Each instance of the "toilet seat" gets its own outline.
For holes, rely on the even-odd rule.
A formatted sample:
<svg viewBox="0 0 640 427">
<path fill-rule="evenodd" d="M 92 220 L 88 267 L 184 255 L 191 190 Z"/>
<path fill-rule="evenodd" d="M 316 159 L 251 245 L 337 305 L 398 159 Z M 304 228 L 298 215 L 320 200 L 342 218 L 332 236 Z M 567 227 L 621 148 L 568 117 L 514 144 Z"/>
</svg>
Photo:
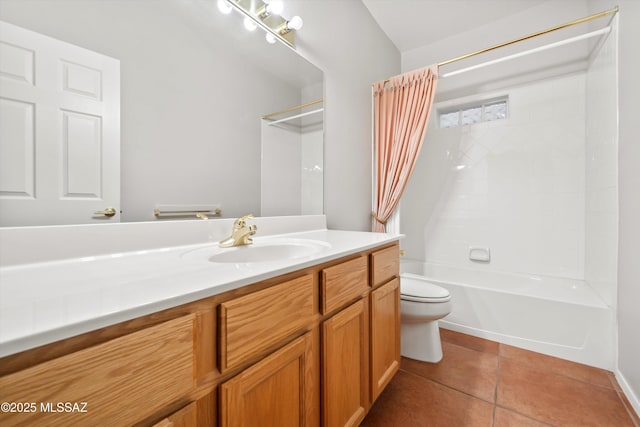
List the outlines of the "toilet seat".
<svg viewBox="0 0 640 427">
<path fill-rule="evenodd" d="M 426 303 L 440 303 L 449 301 L 451 298 L 449 291 L 441 287 L 427 281 L 421 278 L 421 279 L 403 276 L 400 282 L 400 296 L 402 300 Z"/>
</svg>

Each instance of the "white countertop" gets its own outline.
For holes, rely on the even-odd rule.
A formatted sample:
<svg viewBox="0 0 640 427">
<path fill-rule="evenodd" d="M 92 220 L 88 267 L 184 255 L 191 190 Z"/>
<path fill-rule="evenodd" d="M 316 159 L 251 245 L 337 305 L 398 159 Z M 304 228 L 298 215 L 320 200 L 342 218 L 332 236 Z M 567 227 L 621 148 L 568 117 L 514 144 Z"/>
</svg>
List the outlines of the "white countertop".
<svg viewBox="0 0 640 427">
<path fill-rule="evenodd" d="M 206 253 L 206 249 L 218 250 L 215 242 L 132 251 L 70 259 L 15 265 L 0 268 L 0 357 L 15 353 L 148 314 L 194 301 L 240 287 L 397 240 L 402 236 L 394 234 L 327 230 L 318 230 L 253 238 L 256 244 L 275 238 L 308 239 L 329 244 L 316 254 L 287 260 L 246 264 L 208 262 L 207 257 L 185 256 L 186 253 Z"/>
</svg>

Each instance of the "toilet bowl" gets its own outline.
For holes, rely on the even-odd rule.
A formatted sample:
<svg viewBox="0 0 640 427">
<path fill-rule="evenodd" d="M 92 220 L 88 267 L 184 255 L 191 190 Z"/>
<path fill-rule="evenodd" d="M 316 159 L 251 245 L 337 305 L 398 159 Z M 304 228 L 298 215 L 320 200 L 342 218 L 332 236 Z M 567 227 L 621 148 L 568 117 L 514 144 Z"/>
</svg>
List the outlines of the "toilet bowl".
<svg viewBox="0 0 640 427">
<path fill-rule="evenodd" d="M 426 278 L 416 275 L 406 273 L 401 275 L 400 285 L 401 295 L 400 307 L 401 315 L 401 352 L 402 356 L 422 361 L 435 363 L 440 361 L 443 357 L 439 331 L 438 320 L 451 313 L 451 296 L 448 290 L 429 282 Z"/>
</svg>

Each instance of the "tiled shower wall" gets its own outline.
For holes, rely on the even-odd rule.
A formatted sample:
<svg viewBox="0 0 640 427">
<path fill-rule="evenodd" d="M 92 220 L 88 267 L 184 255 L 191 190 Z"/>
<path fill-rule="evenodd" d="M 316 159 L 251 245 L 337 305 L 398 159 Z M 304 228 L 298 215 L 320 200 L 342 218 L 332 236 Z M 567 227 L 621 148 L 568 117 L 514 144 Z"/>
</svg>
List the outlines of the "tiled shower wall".
<svg viewBox="0 0 640 427">
<path fill-rule="evenodd" d="M 445 129 L 438 129 L 437 110 L 433 111 L 422 151 L 401 205 L 401 231 L 407 235 L 402 244 L 409 258 L 464 267 L 584 279 L 585 239 L 585 163 L 586 73 L 576 73 L 435 105 L 435 109 L 448 110 L 454 105 L 472 103 L 507 95 L 509 99 L 508 119 Z M 469 247 L 485 247 L 491 249 L 490 263 L 480 263 L 469 260 Z"/>
<path fill-rule="evenodd" d="M 618 225 L 617 158 L 618 149 L 617 132 L 618 117 L 617 112 L 617 24 L 617 16 L 612 25 L 614 29 L 598 52 L 590 66 L 587 74 L 586 173 L 586 234 L 585 257 L 585 278 L 608 304 L 615 306 L 617 282 Z"/>
</svg>

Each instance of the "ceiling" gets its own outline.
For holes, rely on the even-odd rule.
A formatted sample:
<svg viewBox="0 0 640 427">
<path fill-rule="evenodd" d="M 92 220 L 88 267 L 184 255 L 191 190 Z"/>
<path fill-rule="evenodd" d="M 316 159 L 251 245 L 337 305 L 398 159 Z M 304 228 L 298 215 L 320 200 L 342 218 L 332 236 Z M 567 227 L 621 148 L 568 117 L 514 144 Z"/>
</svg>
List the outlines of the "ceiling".
<svg viewBox="0 0 640 427">
<path fill-rule="evenodd" d="M 462 32 L 494 22 L 522 12 L 527 9 L 538 6 L 551 0 L 362 0 L 365 5 L 379 25 L 399 50 L 403 52 L 441 40 Z"/>
</svg>

